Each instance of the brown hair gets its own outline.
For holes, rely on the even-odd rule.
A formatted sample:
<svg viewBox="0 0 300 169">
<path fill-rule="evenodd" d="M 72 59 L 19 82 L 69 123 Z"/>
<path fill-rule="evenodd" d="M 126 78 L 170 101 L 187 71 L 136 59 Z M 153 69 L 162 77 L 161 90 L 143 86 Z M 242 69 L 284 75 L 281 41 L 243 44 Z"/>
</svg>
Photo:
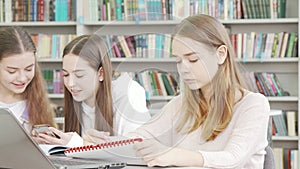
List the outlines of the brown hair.
<svg viewBox="0 0 300 169">
<path fill-rule="evenodd" d="M 45 83 L 39 66 L 35 59 L 35 74 L 32 80 L 27 87 L 23 94 L 23 98 L 27 100 L 27 108 L 29 117 L 29 121 L 32 125 L 41 124 L 48 124 L 54 127 L 53 115 L 54 117 L 54 111 L 50 104 L 50 102 L 45 87 Z M 0 29 L 0 63 L 2 58 L 9 57 L 16 54 L 21 54 L 25 52 L 31 52 L 36 54 L 36 48 L 33 41 L 30 36 L 26 31 L 19 27 L 6 27 Z"/>
<path fill-rule="evenodd" d="M 204 98 L 201 89 L 197 90 L 192 90 L 185 86 L 184 88 L 183 105 L 180 111 L 185 113 L 182 120 L 178 126 L 177 131 L 181 131 L 188 122 L 192 123 L 187 132 L 189 133 L 197 129 L 202 124 L 202 136 L 206 141 L 212 140 L 227 127 L 231 119 L 235 102 L 235 93 L 237 88 L 242 93 L 242 97 L 244 96 L 243 85 L 237 65 L 234 60 L 235 54 L 225 27 L 216 19 L 210 16 L 202 14 L 191 16 L 183 20 L 175 29 L 173 33 L 173 37 L 177 35 L 189 38 L 206 45 L 211 48 L 217 48 L 224 44 L 227 48 L 227 57 L 223 64 L 219 65 L 218 71 L 211 81 L 211 85 L 213 93 L 210 98 Z"/>
<path fill-rule="evenodd" d="M 111 87 L 112 73 L 112 69 L 107 46 L 105 42 L 102 38 L 97 35 L 83 35 L 78 37 L 73 40 L 64 48 L 63 55 L 72 54 L 80 57 L 84 59 L 89 62 L 90 66 L 94 68 L 97 72 L 102 66 L 104 77 L 104 81 L 100 82 L 99 80 L 99 87 L 96 92 L 95 107 L 95 129 L 103 131 L 108 131 L 113 135 L 113 117 L 112 98 Z M 74 131 L 81 133 L 81 124 L 80 126 L 81 116 L 82 112 L 81 103 L 75 101 L 70 93 L 65 86 L 64 89 L 64 94 L 65 102 L 64 100 L 65 126 L 65 132 Z"/>
</svg>

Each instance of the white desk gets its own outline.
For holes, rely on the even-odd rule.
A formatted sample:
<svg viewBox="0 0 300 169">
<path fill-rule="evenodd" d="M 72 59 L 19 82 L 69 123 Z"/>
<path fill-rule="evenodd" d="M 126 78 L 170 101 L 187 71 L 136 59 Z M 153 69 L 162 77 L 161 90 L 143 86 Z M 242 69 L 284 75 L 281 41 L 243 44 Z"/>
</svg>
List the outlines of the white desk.
<svg viewBox="0 0 300 169">
<path fill-rule="evenodd" d="M 154 169 L 158 168 L 156 169 L 161 169 L 161 167 L 154 167 L 150 168 L 152 167 L 147 167 L 133 166 L 127 166 L 123 168 L 126 169 Z M 165 168 L 163 169 L 207 169 L 209 168 L 197 167 L 167 167 Z"/>
</svg>

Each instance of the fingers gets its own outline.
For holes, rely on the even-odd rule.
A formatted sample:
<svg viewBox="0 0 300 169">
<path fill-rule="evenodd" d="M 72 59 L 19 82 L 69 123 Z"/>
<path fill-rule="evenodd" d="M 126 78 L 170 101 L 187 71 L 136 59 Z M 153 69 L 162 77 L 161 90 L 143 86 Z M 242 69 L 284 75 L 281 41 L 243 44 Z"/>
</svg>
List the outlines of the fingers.
<svg viewBox="0 0 300 169">
<path fill-rule="evenodd" d="M 155 151 L 152 144 L 149 143 L 151 142 L 144 141 L 146 142 L 136 143 L 134 144 L 133 147 L 137 152 L 137 155 L 142 157 L 145 158 L 148 156 L 152 156 L 152 158 L 155 154 Z"/>
<path fill-rule="evenodd" d="M 94 129 L 90 129 L 86 131 L 86 135 L 84 135 L 84 140 L 87 142 L 94 143 L 92 144 L 97 144 L 105 142 L 109 142 L 110 141 L 109 137 L 110 133 L 108 132 L 98 131 Z"/>
<path fill-rule="evenodd" d="M 164 167 L 168 166 L 168 165 L 161 162 L 159 161 L 161 160 L 159 160 L 155 158 L 153 159 L 148 162 L 147 163 L 148 168 L 149 167 L 153 167 L 157 166 Z"/>
<path fill-rule="evenodd" d="M 84 145 L 91 145 L 96 144 L 91 138 L 89 135 L 83 135 L 83 138 L 82 136 L 84 143 Z"/>
<path fill-rule="evenodd" d="M 135 150 L 140 151 L 142 149 L 144 149 L 148 147 L 152 147 L 153 149 L 153 141 L 149 140 L 143 140 L 142 142 L 138 142 L 133 145 L 135 146 L 133 146 Z"/>
<path fill-rule="evenodd" d="M 143 159 L 146 163 L 148 167 L 149 167 L 162 166 L 160 167 L 168 166 L 166 165 L 165 165 L 156 158 L 143 158 Z"/>
<path fill-rule="evenodd" d="M 37 135 L 38 137 L 38 133 L 34 130 L 32 130 L 31 135 L 36 137 Z"/>
<path fill-rule="evenodd" d="M 60 138 L 64 137 L 65 133 L 53 127 L 49 127 L 49 129 L 48 127 L 49 131 L 53 132 L 55 136 L 56 135 L 60 137 L 58 138 Z"/>
<path fill-rule="evenodd" d="M 43 133 L 39 133 L 38 137 L 36 137 L 37 139 L 45 144 L 55 144 L 60 145 L 59 143 L 61 142 L 56 138 Z"/>
<path fill-rule="evenodd" d="M 50 143 L 46 140 L 40 137 L 33 136 L 32 138 L 34 139 L 36 143 L 41 144 L 48 144 Z"/>
<path fill-rule="evenodd" d="M 99 131 L 94 129 L 90 129 L 86 131 L 86 135 L 87 134 L 93 137 L 98 138 L 106 138 L 111 134 L 109 132 Z"/>
</svg>

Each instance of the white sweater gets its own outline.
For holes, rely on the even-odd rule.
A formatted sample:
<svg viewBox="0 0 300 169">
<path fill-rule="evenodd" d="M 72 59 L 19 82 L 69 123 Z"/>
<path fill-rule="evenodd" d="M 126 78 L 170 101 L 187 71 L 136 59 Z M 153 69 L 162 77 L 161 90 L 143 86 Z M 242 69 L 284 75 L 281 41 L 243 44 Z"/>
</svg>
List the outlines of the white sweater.
<svg viewBox="0 0 300 169">
<path fill-rule="evenodd" d="M 213 168 L 234 168 L 241 169 L 245 168 L 250 169 L 262 169 L 264 160 L 265 150 L 264 150 L 268 143 L 267 140 L 267 132 L 270 107 L 268 101 L 265 96 L 257 93 L 248 93 L 243 99 L 234 106 L 232 119 L 226 129 L 221 133 L 212 141 L 207 142 L 200 137 L 201 133 L 201 127 L 189 134 L 176 133 L 176 127 L 182 116 L 180 113 L 176 114 L 179 105 L 181 105 L 181 96 L 176 97 L 163 108 L 162 113 L 158 114 L 145 125 L 138 129 L 138 132 L 146 137 L 155 137 L 163 143 L 169 146 L 174 146 L 186 149 L 200 152 L 204 159 L 204 167 Z"/>
</svg>

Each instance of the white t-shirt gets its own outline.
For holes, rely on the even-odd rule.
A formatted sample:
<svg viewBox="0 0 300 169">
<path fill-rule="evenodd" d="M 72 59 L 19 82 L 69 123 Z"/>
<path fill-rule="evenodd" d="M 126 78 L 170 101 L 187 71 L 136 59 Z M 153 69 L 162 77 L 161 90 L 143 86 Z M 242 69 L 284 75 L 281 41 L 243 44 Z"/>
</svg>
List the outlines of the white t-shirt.
<svg viewBox="0 0 300 169">
<path fill-rule="evenodd" d="M 268 143 L 267 138 L 267 132 L 270 108 L 268 101 L 265 96 L 258 93 L 248 93 L 245 97 L 234 106 L 232 119 L 226 128 L 212 141 L 206 141 L 201 138 L 201 126 L 197 129 L 189 134 L 179 133 L 176 130 L 177 124 L 181 121 L 182 113 L 175 114 L 178 112 L 178 107 L 182 104 L 181 95 L 174 98 L 164 107 L 161 113 L 156 115 L 146 124 L 137 130 L 137 132 L 146 137 L 156 137 L 159 141 L 168 146 L 173 146 L 199 152 L 201 153 L 204 159 L 204 167 L 213 168 L 235 168 L 239 169 L 248 168 L 263 168 L 265 150 L 264 150 Z"/>
<path fill-rule="evenodd" d="M 24 100 L 20 101 L 18 101 L 14 103 L 8 104 L 1 102 L 0 103 L 0 108 L 5 108 L 9 109 L 22 125 L 28 133 L 30 133 L 32 128 L 32 126 L 26 119 L 22 118 L 22 115 L 26 107 L 26 101 Z"/>
</svg>

